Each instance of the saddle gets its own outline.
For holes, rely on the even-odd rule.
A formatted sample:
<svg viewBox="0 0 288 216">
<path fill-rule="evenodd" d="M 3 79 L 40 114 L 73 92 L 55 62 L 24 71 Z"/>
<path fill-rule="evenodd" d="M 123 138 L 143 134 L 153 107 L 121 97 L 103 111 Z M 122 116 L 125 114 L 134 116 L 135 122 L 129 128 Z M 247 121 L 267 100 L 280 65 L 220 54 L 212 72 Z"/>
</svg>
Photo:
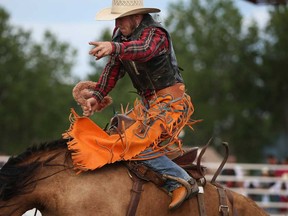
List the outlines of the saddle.
<svg viewBox="0 0 288 216">
<path fill-rule="evenodd" d="M 125 161 L 124 164 L 130 172 L 130 176 L 134 183 L 133 183 L 130 203 L 128 207 L 127 216 L 134 216 L 136 212 L 139 203 L 142 190 L 142 187 L 145 182 L 153 182 L 156 186 L 161 187 L 165 184 L 167 177 L 156 172 L 142 164 L 135 161 Z M 198 157 L 197 156 L 198 151 L 198 147 L 195 147 L 188 150 L 181 155 L 176 157 L 171 160 L 181 167 L 194 179 L 195 179 L 199 187 L 202 187 L 202 190 L 197 196 L 200 216 L 206 216 L 206 212 L 204 203 L 203 188 L 206 183 L 205 175 L 208 169 L 200 164 L 201 159 L 211 141 L 211 138 L 208 143 L 203 147 Z M 226 156 L 216 173 L 215 173 L 211 182 L 217 188 L 219 196 L 219 214 L 222 216 L 229 216 L 229 209 L 226 200 L 226 196 L 228 196 L 228 201 L 232 204 L 233 210 L 233 215 L 237 216 L 237 212 L 234 208 L 233 203 L 233 197 L 229 191 L 227 191 L 220 185 L 215 182 L 216 178 L 221 171 L 227 160 L 228 154 L 228 144 L 223 143 L 226 149 Z M 110 134 L 118 133 L 122 133 L 134 123 L 135 121 L 127 116 L 118 114 L 112 118 L 110 122 L 110 126 L 107 131 Z M 192 163 L 197 159 L 197 163 L 197 164 Z"/>
<path fill-rule="evenodd" d="M 207 148 L 211 140 L 210 139 L 206 146 L 203 147 L 198 157 L 197 156 L 198 151 L 198 147 L 191 148 L 183 154 L 171 160 L 186 170 L 187 173 L 195 179 L 200 189 L 202 187 L 197 196 L 198 206 L 200 216 L 206 216 L 205 204 L 204 199 L 204 187 L 206 183 L 205 175 L 207 172 L 207 168 L 201 165 L 200 164 L 201 159 Z M 167 179 L 160 174 L 155 172 L 149 168 L 142 164 L 140 164 L 134 161 L 126 161 L 125 165 L 131 173 L 131 178 L 134 182 L 132 187 L 131 194 L 131 198 L 130 203 L 128 207 L 127 216 L 134 216 L 137 210 L 140 199 L 143 184 L 148 181 L 152 182 L 159 187 L 163 186 L 166 180 Z M 228 154 L 228 145 L 225 144 L 226 152 L 226 156 L 210 182 L 216 187 L 218 192 L 219 198 L 219 215 L 224 216 L 229 216 L 229 209 L 226 197 L 232 206 L 233 216 L 238 216 L 237 210 L 235 208 L 233 203 L 234 201 L 232 196 L 231 191 L 227 190 L 221 185 L 215 182 L 216 178 L 221 171 L 227 160 Z M 192 163 L 197 159 L 197 163 L 197 164 Z"/>
<path fill-rule="evenodd" d="M 107 133 L 111 135 L 112 134 L 122 133 L 133 124 L 135 123 L 135 120 L 131 118 L 124 114 L 116 114 L 115 116 L 111 118 L 109 125 L 109 127 L 106 131 Z"/>
</svg>

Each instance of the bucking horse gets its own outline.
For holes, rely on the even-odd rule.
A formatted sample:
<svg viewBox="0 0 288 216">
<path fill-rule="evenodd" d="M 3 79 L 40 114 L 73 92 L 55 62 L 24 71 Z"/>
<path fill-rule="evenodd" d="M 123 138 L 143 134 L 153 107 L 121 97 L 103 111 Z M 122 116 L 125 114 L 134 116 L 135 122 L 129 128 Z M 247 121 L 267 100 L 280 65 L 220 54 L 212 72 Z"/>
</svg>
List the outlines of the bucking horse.
<svg viewBox="0 0 288 216">
<path fill-rule="evenodd" d="M 44 216 L 135 216 L 169 216 L 189 216 L 206 216 L 227 216 L 263 216 L 268 214 L 253 201 L 242 195 L 229 190 L 216 182 L 216 178 L 219 173 L 219 168 L 210 182 L 205 180 L 205 167 L 201 167 L 200 160 L 203 149 L 194 163 L 198 151 L 196 147 L 174 160 L 197 179 L 200 190 L 198 195 L 187 200 L 178 208 L 172 211 L 167 209 L 171 199 L 168 193 L 161 188 L 161 182 L 165 180 L 165 176 L 159 176 L 150 170 L 128 161 L 124 161 L 106 165 L 98 170 L 77 173 L 73 167 L 71 153 L 67 147 L 67 140 L 61 139 L 27 148 L 24 152 L 16 156 L 10 157 L 0 171 L 0 216 L 21 216 L 27 211 L 35 208 Z"/>
</svg>

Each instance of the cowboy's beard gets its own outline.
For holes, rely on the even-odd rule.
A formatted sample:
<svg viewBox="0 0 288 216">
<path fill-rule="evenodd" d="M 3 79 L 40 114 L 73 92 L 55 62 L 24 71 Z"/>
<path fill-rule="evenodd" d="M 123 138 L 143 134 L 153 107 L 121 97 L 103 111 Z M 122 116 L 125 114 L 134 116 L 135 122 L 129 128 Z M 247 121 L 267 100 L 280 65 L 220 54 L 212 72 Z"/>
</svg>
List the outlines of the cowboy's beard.
<svg viewBox="0 0 288 216">
<path fill-rule="evenodd" d="M 126 35 L 126 37 L 131 35 L 139 25 L 136 20 L 132 17 L 129 20 L 129 25 L 124 25 L 119 26 L 120 31 L 125 37 Z"/>
</svg>

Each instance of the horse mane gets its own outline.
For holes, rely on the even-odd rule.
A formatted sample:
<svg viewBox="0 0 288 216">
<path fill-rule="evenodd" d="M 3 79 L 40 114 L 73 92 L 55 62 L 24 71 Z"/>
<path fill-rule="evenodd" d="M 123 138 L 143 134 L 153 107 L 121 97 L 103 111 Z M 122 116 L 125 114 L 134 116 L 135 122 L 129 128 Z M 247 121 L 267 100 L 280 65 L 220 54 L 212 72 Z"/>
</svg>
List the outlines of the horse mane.
<svg viewBox="0 0 288 216">
<path fill-rule="evenodd" d="M 68 154 L 67 147 L 67 140 L 61 139 L 54 141 L 50 142 L 46 142 L 39 145 L 34 145 L 26 149 L 26 151 L 22 153 L 17 156 L 13 156 L 9 158 L 9 159 L 0 170 L 0 200 L 6 201 L 18 195 L 29 193 L 34 189 L 36 185 L 37 179 L 33 178 L 34 175 L 42 166 L 56 158 L 59 153 L 51 154 L 45 161 L 41 161 L 39 156 L 31 162 L 26 161 L 34 155 L 39 154 L 56 150 L 61 149 L 66 150 Z"/>
</svg>

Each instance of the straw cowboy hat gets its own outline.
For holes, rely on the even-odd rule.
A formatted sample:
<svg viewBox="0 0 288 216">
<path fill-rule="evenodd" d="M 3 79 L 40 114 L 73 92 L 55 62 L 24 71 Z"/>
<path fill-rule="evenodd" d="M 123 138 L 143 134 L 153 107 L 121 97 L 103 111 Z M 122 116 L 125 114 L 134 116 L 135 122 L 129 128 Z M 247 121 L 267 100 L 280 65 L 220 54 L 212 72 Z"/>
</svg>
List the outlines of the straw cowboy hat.
<svg viewBox="0 0 288 216">
<path fill-rule="evenodd" d="M 96 20 L 113 20 L 122 17 L 130 15 L 139 14 L 155 13 L 160 12 L 160 9 L 154 8 L 145 8 L 143 2 L 143 0 L 112 0 L 112 7 L 108 8 L 106 8 L 97 13 L 96 18 Z"/>
</svg>

